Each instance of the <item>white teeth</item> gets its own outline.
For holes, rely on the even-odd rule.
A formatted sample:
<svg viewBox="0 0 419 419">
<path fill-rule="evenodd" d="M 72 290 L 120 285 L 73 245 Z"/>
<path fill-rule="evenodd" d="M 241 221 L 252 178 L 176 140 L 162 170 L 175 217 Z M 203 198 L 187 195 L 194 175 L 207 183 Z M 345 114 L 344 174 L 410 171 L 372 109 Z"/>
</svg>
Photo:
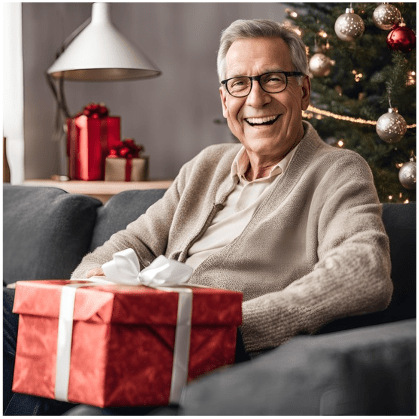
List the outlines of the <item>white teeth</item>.
<svg viewBox="0 0 419 419">
<path fill-rule="evenodd" d="M 271 116 L 259 118 L 246 118 L 247 121 L 252 124 L 260 124 L 268 122 L 276 119 L 277 118 L 277 114 L 276 116 Z"/>
</svg>

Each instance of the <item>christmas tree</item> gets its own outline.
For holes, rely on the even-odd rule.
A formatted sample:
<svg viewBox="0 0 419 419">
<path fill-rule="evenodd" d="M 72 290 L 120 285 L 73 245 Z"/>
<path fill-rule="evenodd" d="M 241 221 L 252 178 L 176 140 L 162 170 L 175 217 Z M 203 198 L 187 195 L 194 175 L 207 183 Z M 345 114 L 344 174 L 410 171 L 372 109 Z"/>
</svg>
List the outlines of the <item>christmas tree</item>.
<svg viewBox="0 0 419 419">
<path fill-rule="evenodd" d="M 291 3 L 287 9 L 287 22 L 300 34 L 308 49 L 312 88 L 311 106 L 303 117 L 310 121 L 325 141 L 335 146 L 350 149 L 360 154 L 370 165 L 381 202 L 407 202 L 416 200 L 416 58 L 415 41 L 416 3 L 352 3 L 347 5 L 343 3 Z"/>
</svg>

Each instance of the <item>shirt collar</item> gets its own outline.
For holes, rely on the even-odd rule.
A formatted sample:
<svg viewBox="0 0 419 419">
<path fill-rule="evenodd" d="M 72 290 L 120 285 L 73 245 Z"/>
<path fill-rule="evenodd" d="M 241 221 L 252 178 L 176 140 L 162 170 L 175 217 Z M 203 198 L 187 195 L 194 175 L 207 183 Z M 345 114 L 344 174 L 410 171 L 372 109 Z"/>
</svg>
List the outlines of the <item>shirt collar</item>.
<svg viewBox="0 0 419 419">
<path fill-rule="evenodd" d="M 248 167 L 249 163 L 249 159 L 244 146 L 243 146 L 237 154 L 232 164 L 231 169 L 231 177 L 233 178 L 237 176 L 240 179 L 246 180 L 245 173 Z M 272 168 L 268 176 L 257 180 L 269 179 L 268 178 L 278 175 L 283 174 L 286 170 L 289 164 L 299 145 L 298 143 L 285 157 Z"/>
</svg>

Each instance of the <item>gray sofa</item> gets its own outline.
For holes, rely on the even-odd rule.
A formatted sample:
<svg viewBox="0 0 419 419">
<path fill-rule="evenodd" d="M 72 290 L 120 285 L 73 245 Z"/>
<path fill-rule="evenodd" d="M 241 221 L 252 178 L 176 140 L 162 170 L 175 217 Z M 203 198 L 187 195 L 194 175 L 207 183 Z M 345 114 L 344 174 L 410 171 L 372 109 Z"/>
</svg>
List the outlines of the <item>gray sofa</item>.
<svg viewBox="0 0 419 419">
<path fill-rule="evenodd" d="M 383 219 L 391 242 L 392 276 L 395 288 L 391 305 L 385 310 L 377 313 L 340 319 L 326 325 L 314 335 L 300 335 L 281 346 L 267 351 L 249 361 L 217 370 L 194 381 L 187 386 L 179 409 L 162 408 L 158 414 L 204 415 L 416 415 L 416 204 L 383 204 Z M 13 186 L 4 184 L 3 193 L 3 286 L 19 280 L 54 278 L 67 279 L 83 256 L 105 242 L 113 234 L 144 213 L 151 204 L 163 196 L 164 190 L 135 190 L 123 192 L 113 197 L 104 206 L 100 201 L 83 195 L 69 194 L 59 188 L 43 187 Z"/>
</svg>

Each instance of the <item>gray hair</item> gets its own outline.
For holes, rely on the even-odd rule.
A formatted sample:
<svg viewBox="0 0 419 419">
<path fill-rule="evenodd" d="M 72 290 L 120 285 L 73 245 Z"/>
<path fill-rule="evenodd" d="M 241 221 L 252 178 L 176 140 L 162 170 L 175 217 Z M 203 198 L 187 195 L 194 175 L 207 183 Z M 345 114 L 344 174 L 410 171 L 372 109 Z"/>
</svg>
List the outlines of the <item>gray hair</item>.
<svg viewBox="0 0 419 419">
<path fill-rule="evenodd" d="M 227 28 L 222 32 L 217 59 L 217 70 L 220 83 L 226 76 L 226 56 L 229 49 L 233 42 L 238 39 L 268 37 L 279 38 L 283 39 L 288 46 L 290 51 L 291 61 L 295 68 L 294 71 L 300 71 L 305 75 L 309 75 L 308 61 L 306 51 L 306 47 L 299 35 L 291 29 L 284 25 L 271 20 L 261 19 L 255 19 L 253 20 L 236 20 Z"/>
</svg>

